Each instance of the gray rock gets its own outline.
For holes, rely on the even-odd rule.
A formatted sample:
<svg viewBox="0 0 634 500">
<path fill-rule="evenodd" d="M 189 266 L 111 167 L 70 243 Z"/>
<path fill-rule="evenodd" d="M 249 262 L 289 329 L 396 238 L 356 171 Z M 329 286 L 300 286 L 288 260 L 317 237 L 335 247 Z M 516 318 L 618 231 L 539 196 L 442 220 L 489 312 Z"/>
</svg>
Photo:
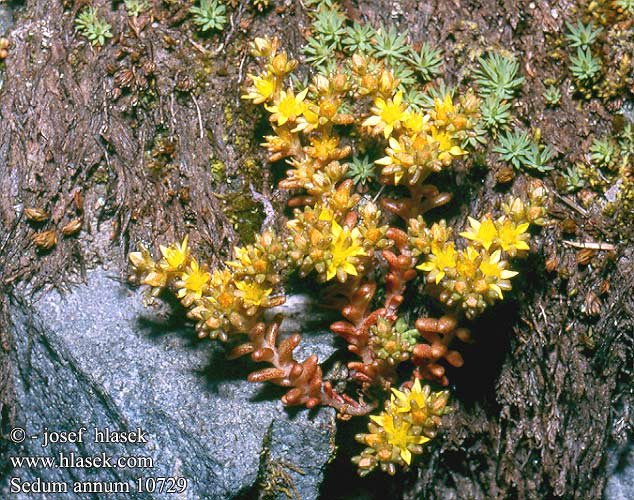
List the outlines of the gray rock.
<svg viewBox="0 0 634 500">
<path fill-rule="evenodd" d="M 13 382 L 17 398 L 17 425 L 26 430 L 26 440 L 9 448 L 8 474 L 0 481 L 0 497 L 24 500 L 35 498 L 31 493 L 10 494 L 12 477 L 25 483 L 58 481 L 69 486 L 69 493 L 45 495 L 53 500 L 101 498 L 105 495 L 72 493 L 74 481 L 100 481 L 102 486 L 129 485 L 130 493 L 110 495 L 106 498 L 147 499 L 211 499 L 254 498 L 263 483 L 276 498 L 286 498 L 284 491 L 296 488 L 302 500 L 316 499 L 324 468 L 333 453 L 334 413 L 328 410 L 285 409 L 279 401 L 283 389 L 245 382 L 251 364 L 250 360 L 226 361 L 222 345 L 212 341 L 195 339 L 191 326 L 165 306 L 147 308 L 142 305 L 141 292 L 130 289 L 100 269 L 89 274 L 87 283 L 62 296 L 53 291 L 39 295 L 31 305 L 19 295 L 11 301 Z M 108 457 L 136 456 L 151 458 L 153 467 L 117 468 L 48 468 L 11 464 L 11 457 L 71 455 L 79 457 L 97 456 L 104 452 Z M 185 477 L 188 483 L 187 490 L 179 494 L 138 492 L 138 478 Z M 142 428 L 147 444 L 95 443 L 94 430 L 106 430 L 132 432 Z M 45 431 L 75 431 L 86 428 L 82 443 L 54 443 L 42 448 Z M 332 335 L 324 331 L 304 336 L 304 342 L 313 343 L 323 359 L 333 353 Z"/>
<path fill-rule="evenodd" d="M 6 36 L 13 25 L 14 21 L 12 9 L 8 2 L 4 3 L 0 1 L 0 36 Z"/>
<path fill-rule="evenodd" d="M 614 449 L 609 453 L 610 457 L 608 461 L 608 478 L 604 494 L 604 500 L 630 500 L 634 499 L 634 442 L 631 441 L 619 447 Z"/>
</svg>

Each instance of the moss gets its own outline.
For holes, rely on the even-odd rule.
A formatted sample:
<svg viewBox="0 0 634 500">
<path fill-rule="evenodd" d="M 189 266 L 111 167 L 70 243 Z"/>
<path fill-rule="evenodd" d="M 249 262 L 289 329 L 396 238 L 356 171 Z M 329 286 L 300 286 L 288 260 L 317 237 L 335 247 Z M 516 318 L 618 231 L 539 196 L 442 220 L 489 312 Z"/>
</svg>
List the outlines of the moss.
<svg viewBox="0 0 634 500">
<path fill-rule="evenodd" d="M 619 194 L 615 203 L 608 205 L 614 213 L 616 225 L 616 230 L 620 238 L 627 240 L 632 240 L 632 233 L 631 229 L 634 223 L 634 181 L 630 180 L 626 178 L 622 178 Z"/>
<path fill-rule="evenodd" d="M 263 211 L 261 205 L 254 201 L 250 193 L 240 192 L 228 194 L 224 197 L 225 213 L 232 223 L 234 229 L 238 234 L 242 242 L 248 243 L 252 242 L 256 233 L 260 230 L 264 217 Z"/>
<path fill-rule="evenodd" d="M 231 127 L 234 123 L 234 114 L 232 108 L 230 104 L 227 104 L 224 108 L 224 116 L 225 124 L 227 127 Z"/>
<path fill-rule="evenodd" d="M 94 175 L 93 177 L 94 181 L 98 184 L 104 184 L 108 183 L 109 178 L 109 174 L 108 169 L 104 165 L 100 165 L 96 170 Z"/>
<path fill-rule="evenodd" d="M 214 180 L 218 184 L 222 184 L 226 177 L 226 167 L 225 163 L 221 160 L 212 156 L 210 158 L 210 167 Z"/>
</svg>

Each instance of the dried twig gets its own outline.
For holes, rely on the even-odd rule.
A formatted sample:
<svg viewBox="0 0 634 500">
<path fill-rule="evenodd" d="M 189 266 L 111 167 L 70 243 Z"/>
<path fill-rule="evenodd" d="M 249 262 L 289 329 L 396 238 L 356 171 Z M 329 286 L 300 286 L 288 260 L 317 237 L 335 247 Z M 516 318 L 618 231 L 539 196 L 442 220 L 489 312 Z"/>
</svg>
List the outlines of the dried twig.
<svg viewBox="0 0 634 500">
<path fill-rule="evenodd" d="M 566 240 L 561 241 L 567 245 L 576 248 L 597 250 L 612 251 L 616 250 L 616 246 L 612 244 L 599 242 L 600 243 L 594 242 L 577 242 Z"/>
</svg>

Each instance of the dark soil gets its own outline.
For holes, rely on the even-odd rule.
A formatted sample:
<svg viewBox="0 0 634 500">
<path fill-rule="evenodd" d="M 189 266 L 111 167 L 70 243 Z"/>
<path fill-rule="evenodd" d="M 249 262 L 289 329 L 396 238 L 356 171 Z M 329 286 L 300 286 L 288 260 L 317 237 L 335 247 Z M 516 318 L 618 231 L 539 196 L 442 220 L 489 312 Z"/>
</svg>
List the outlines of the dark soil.
<svg viewBox="0 0 634 500">
<path fill-rule="evenodd" d="M 277 189 L 259 142 L 267 124 L 260 110 L 239 100 L 247 72 L 254 69 L 247 43 L 256 36 L 277 35 L 296 57 L 310 23 L 300 1 L 276 0 L 275 6 L 260 14 L 242 4 L 232 11 L 232 23 L 223 33 L 200 38 L 187 16 L 188 2 L 156 2 L 154 21 L 130 25 L 122 2 L 94 1 L 113 26 L 115 37 L 96 50 L 74 31 L 74 18 L 85 2 L 32 2 L 18 5 L 0 100 L 0 284 L 7 295 L 17 283 L 63 287 L 81 279 L 85 269 L 107 261 L 125 270 L 127 253 L 144 243 L 153 248 L 189 233 L 192 246 L 215 263 L 225 257 L 235 243 L 247 240 L 265 221 L 281 225 L 282 220 L 267 217 L 272 211 L 283 213 L 287 195 Z M 634 251 L 626 235 L 616 239 L 612 222 L 599 211 L 582 210 L 574 198 L 553 194 L 550 210 L 552 221 L 535 239 L 533 257 L 522 264 L 522 277 L 509 301 L 472 325 L 479 342 L 465 350 L 466 367 L 451 372 L 454 413 L 448 418 L 443 434 L 411 470 L 393 479 L 379 474 L 359 480 L 348 461 L 358 448 L 350 437 L 365 425 L 358 422 L 341 425 L 340 456 L 332 465 L 322 492 L 324 500 L 343 498 L 509 499 L 599 499 L 604 488 L 607 449 L 632 437 L 633 378 L 634 354 Z M 526 81 L 514 111 L 519 124 L 541 130 L 541 139 L 556 150 L 558 169 L 584 157 L 593 137 L 611 131 L 613 112 L 621 106 L 623 98 L 582 100 L 565 91 L 559 108 L 546 108 L 542 95 L 546 78 L 556 79 L 564 90 L 572 85 L 557 48 L 564 21 L 576 19 L 574 1 L 352 1 L 343 2 L 349 16 L 408 29 L 413 43 L 427 41 L 444 49 L 449 83 L 464 84 L 477 56 L 491 47 L 518 54 Z M 461 191 L 470 193 L 471 201 L 456 205 L 455 224 L 462 225 L 466 214 L 493 209 L 509 189 L 522 189 L 521 175 L 514 187 L 496 188 L 497 159 L 491 154 L 485 174 L 464 170 Z M 80 236 L 60 237 L 56 246 L 47 252 L 38 251 L 31 239 L 36 231 L 62 227 L 75 217 L 84 218 Z M 576 251 L 561 240 L 613 242 L 617 250 L 597 253 L 588 265 L 577 266 Z M 4 430 L 10 424 L 13 410 L 6 362 L 0 350 L 0 405 Z M 26 207 L 39 207 L 51 213 L 51 220 L 34 226 L 21 215 Z M 547 274 L 543 262 L 554 255 L 560 259 L 559 273 Z M 560 221 L 574 219 L 578 233 L 563 236 Z M 599 300 L 600 314 L 594 318 L 585 313 L 588 300 Z M 122 88 L 123 69 L 131 71 L 138 83 Z M 0 329 L 4 350 L 11 350 L 11 339 Z M 543 178 L 555 194 L 554 175 Z"/>
</svg>

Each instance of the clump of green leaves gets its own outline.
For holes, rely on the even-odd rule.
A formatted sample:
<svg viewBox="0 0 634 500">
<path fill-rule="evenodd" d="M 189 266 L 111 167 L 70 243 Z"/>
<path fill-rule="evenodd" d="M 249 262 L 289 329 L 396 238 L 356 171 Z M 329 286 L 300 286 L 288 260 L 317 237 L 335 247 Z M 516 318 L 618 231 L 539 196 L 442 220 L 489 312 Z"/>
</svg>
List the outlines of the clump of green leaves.
<svg viewBox="0 0 634 500">
<path fill-rule="evenodd" d="M 307 44 L 303 46 L 301 50 L 305 57 L 306 62 L 315 67 L 322 73 L 327 74 L 334 65 L 336 66 L 335 52 L 336 48 L 335 43 L 330 43 L 323 39 L 318 37 L 311 37 L 307 40 Z"/>
<path fill-rule="evenodd" d="M 539 145 L 530 137 L 526 131 L 517 129 L 512 132 L 508 132 L 500 136 L 498 145 L 494 146 L 493 151 L 499 154 L 501 159 L 509 163 L 517 169 L 525 168 L 537 170 L 542 173 L 553 169 L 550 163 L 555 154 L 549 146 Z"/>
<path fill-rule="evenodd" d="M 417 86 L 410 86 L 405 89 L 404 94 L 404 101 L 408 103 L 412 111 L 419 112 L 425 107 L 425 95 L 421 92 Z"/>
<path fill-rule="evenodd" d="M 80 12 L 75 21 L 76 30 L 90 41 L 93 46 L 103 46 L 107 38 L 112 38 L 113 35 L 111 31 L 112 26 L 104 19 L 100 18 L 97 14 L 97 11 L 94 7 L 90 6 Z"/>
<path fill-rule="evenodd" d="M 479 92 L 481 96 L 495 95 L 500 99 L 512 99 L 520 88 L 524 81 L 524 77 L 518 76 L 519 64 L 515 58 L 511 57 L 506 57 L 498 53 L 492 52 L 486 57 L 481 57 L 478 59 L 479 65 L 474 72 L 474 81 L 479 85 Z"/>
<path fill-rule="evenodd" d="M 547 145 L 540 145 L 533 141 L 531 143 L 530 150 L 523 165 L 526 168 L 532 169 L 542 173 L 552 170 L 554 167 L 550 164 L 555 155 L 551 147 Z"/>
<path fill-rule="evenodd" d="M 133 17 L 137 17 L 146 11 L 150 9 L 151 5 L 147 0 L 124 0 L 125 7 L 127 12 L 128 16 Z"/>
<path fill-rule="evenodd" d="M 559 89 L 553 85 L 549 85 L 545 90 L 543 94 L 544 99 L 547 105 L 553 107 L 558 105 L 561 101 L 562 95 Z"/>
<path fill-rule="evenodd" d="M 345 31 L 345 35 L 342 41 L 344 48 L 350 53 L 360 52 L 367 54 L 372 51 L 372 40 L 376 33 L 373 27 L 368 23 L 360 23 L 356 21 L 350 26 L 346 27 Z"/>
<path fill-rule="evenodd" d="M 442 53 L 440 49 L 431 47 L 427 42 L 424 42 L 419 51 L 411 50 L 411 54 L 408 61 L 414 69 L 421 77 L 425 81 L 429 81 L 439 75 L 442 69 Z"/>
<path fill-rule="evenodd" d="M 395 65 L 391 65 L 390 68 L 393 72 L 394 76 L 400 80 L 400 88 L 403 89 L 411 86 L 416 83 L 416 79 L 414 73 L 410 67 L 402 62 Z"/>
<path fill-rule="evenodd" d="M 193 22 L 204 32 L 210 30 L 214 30 L 221 31 L 227 22 L 226 9 L 225 5 L 216 0 L 200 0 L 199 6 L 192 6 L 189 11 L 194 15 Z"/>
<path fill-rule="evenodd" d="M 576 56 L 571 56 L 570 60 L 571 64 L 570 69 L 574 77 L 579 83 L 586 84 L 595 80 L 601 72 L 602 65 L 601 60 L 593 55 L 590 49 L 578 47 L 577 50 Z"/>
<path fill-rule="evenodd" d="M 603 30 L 602 28 L 595 28 L 593 23 L 591 22 L 585 26 L 581 21 L 578 21 L 576 26 L 566 22 L 566 25 L 569 31 L 566 35 L 570 47 L 574 48 L 577 47 L 584 49 L 588 48 L 596 41 L 598 36 Z"/>
<path fill-rule="evenodd" d="M 314 14 L 312 27 L 314 31 L 318 36 L 314 37 L 328 44 L 334 44 L 339 50 L 341 47 L 341 39 L 346 33 L 345 25 L 346 17 L 338 8 L 330 8 L 323 6 Z"/>
<path fill-rule="evenodd" d="M 498 145 L 494 146 L 493 151 L 499 154 L 501 159 L 509 163 L 515 168 L 520 169 L 530 153 L 531 139 L 527 133 L 518 129 L 513 132 L 509 132 L 501 136 L 500 136 Z"/>
<path fill-rule="evenodd" d="M 399 31 L 393 25 L 388 28 L 383 26 L 377 31 L 370 24 L 357 21 L 350 23 L 338 3 L 328 0 L 311 0 L 303 3 L 313 8 L 312 15 L 312 35 L 301 49 L 305 57 L 306 62 L 315 67 L 321 74 L 327 74 L 336 67 L 337 54 L 343 51 L 348 54 L 361 53 L 371 57 L 370 64 L 383 64 L 392 71 L 394 75 L 400 82 L 400 90 L 405 91 L 420 80 L 427 82 L 439 75 L 442 68 L 442 52 L 425 42 L 421 46 L 419 50 L 414 50 L 407 42 L 407 31 Z"/>
<path fill-rule="evenodd" d="M 617 143 L 609 137 L 603 138 L 595 138 L 590 148 L 590 157 L 593 164 L 601 168 L 613 169 L 617 164 L 620 153 Z"/>
<path fill-rule="evenodd" d="M 369 160 L 367 155 L 362 158 L 358 156 L 353 158 L 349 165 L 345 176 L 352 179 L 355 184 L 360 184 L 364 185 L 374 179 L 376 175 L 375 164 Z"/>
<path fill-rule="evenodd" d="M 624 162 L 629 162 L 634 161 L 634 125 L 628 122 L 625 126 L 619 137 L 619 145 L 621 154 L 624 159 Z"/>
<path fill-rule="evenodd" d="M 511 104 L 507 101 L 501 100 L 495 95 L 490 95 L 485 98 L 480 107 L 480 111 L 481 117 L 479 123 L 495 137 L 499 132 L 507 129 L 512 117 L 510 112 Z"/>
<path fill-rule="evenodd" d="M 384 26 L 377 32 L 373 40 L 374 52 L 374 56 L 378 58 L 384 59 L 390 64 L 394 64 L 400 60 L 405 59 L 410 51 L 410 48 L 407 43 L 407 31 L 399 32 L 393 26 L 386 30 Z"/>
<path fill-rule="evenodd" d="M 567 168 L 565 172 L 562 175 L 564 183 L 564 188 L 567 193 L 572 193 L 581 189 L 585 186 L 585 182 L 583 173 L 579 167 L 579 166 L 575 164 Z"/>
<path fill-rule="evenodd" d="M 313 19 L 312 26 L 313 36 L 309 37 L 306 44 L 301 49 L 307 63 L 316 68 L 318 72 L 326 75 L 336 67 L 336 51 L 341 50 L 344 45 L 344 40 L 348 41 L 347 36 L 348 31 L 345 25 L 347 19 L 337 3 L 326 1 L 308 3 L 315 9 L 310 13 Z"/>
</svg>

